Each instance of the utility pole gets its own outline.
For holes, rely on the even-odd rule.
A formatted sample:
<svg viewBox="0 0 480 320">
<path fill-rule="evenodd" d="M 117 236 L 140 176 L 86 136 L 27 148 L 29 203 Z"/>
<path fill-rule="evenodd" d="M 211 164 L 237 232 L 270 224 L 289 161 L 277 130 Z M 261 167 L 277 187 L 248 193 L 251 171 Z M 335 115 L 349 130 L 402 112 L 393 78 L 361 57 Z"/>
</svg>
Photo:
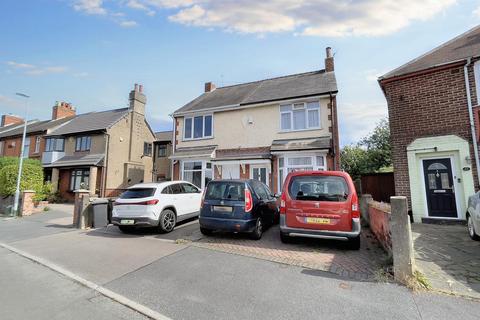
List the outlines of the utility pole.
<svg viewBox="0 0 480 320">
<path fill-rule="evenodd" d="M 18 216 L 18 212 L 20 193 L 20 187 L 22 172 L 24 152 L 26 136 L 28 117 L 28 98 L 30 98 L 31 97 L 27 95 L 22 93 L 16 93 L 16 95 L 25 98 L 25 113 L 23 133 L 22 140 L 21 151 L 19 159 L 19 164 L 18 171 L 17 182 L 14 201 L 13 208 L 13 215 L 14 217 Z"/>
</svg>

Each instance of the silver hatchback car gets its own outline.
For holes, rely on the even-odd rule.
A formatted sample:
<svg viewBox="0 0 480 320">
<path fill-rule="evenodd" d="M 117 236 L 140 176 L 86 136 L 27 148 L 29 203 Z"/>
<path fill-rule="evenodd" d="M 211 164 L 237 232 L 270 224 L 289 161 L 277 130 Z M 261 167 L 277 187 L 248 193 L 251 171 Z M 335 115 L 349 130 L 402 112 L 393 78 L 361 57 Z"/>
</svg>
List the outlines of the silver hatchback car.
<svg viewBox="0 0 480 320">
<path fill-rule="evenodd" d="M 480 192 L 477 193 L 469 197 L 468 204 L 468 208 L 466 216 L 469 235 L 473 240 L 480 241 Z"/>
</svg>

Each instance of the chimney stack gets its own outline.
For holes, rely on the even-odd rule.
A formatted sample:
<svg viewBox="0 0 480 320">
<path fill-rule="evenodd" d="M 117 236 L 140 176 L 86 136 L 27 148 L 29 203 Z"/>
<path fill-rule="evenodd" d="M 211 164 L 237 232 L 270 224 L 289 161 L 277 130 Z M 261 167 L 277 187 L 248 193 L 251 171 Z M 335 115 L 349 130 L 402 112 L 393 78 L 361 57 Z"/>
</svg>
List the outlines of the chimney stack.
<svg viewBox="0 0 480 320">
<path fill-rule="evenodd" d="M 328 72 L 333 72 L 334 70 L 334 59 L 331 47 L 327 47 L 326 50 L 325 67 L 325 71 Z"/>
<path fill-rule="evenodd" d="M 143 85 L 135 84 L 134 88 L 135 89 L 130 92 L 129 99 L 130 102 L 129 107 L 132 111 L 136 112 L 142 115 L 145 115 L 146 95 L 143 92 Z"/>
<path fill-rule="evenodd" d="M 215 84 L 212 82 L 209 82 L 205 83 L 205 93 L 211 92 L 215 90 L 216 88 Z"/>
<path fill-rule="evenodd" d="M 5 127 L 11 125 L 17 124 L 21 124 L 25 121 L 23 119 L 18 116 L 13 115 L 9 114 L 10 115 L 2 115 L 1 119 L 1 123 L 0 127 Z"/>
<path fill-rule="evenodd" d="M 64 118 L 68 117 L 72 117 L 76 115 L 76 108 L 69 103 L 63 101 L 59 102 L 57 101 L 55 105 L 52 109 L 52 120 L 55 120 Z"/>
</svg>

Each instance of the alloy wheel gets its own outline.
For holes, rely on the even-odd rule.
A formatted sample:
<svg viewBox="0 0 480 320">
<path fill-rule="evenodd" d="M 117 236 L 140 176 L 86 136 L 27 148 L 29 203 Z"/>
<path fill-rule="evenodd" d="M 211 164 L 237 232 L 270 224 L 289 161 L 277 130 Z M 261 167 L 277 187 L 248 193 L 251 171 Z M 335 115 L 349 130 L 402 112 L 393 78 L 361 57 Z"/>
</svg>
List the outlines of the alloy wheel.
<svg viewBox="0 0 480 320">
<path fill-rule="evenodd" d="M 165 214 L 163 218 L 163 225 L 166 231 L 170 231 L 174 228 L 175 220 L 174 214 L 170 212 L 169 212 Z"/>
<path fill-rule="evenodd" d="M 468 230 L 470 236 L 473 237 L 475 236 L 475 234 L 472 218 L 469 216 L 467 220 L 467 224 Z"/>
</svg>

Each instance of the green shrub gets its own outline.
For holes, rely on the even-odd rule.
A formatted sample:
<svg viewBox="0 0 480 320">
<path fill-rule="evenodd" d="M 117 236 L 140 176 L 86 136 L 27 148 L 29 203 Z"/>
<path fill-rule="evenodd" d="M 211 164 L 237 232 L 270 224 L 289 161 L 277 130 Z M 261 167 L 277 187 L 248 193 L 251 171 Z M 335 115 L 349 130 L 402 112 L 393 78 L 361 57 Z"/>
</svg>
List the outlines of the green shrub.
<svg viewBox="0 0 480 320">
<path fill-rule="evenodd" d="M 51 201 L 48 199 L 53 199 L 51 198 L 55 197 L 55 193 L 53 191 L 53 186 L 51 182 L 45 182 L 47 183 L 43 184 L 41 192 L 36 192 L 34 197 L 33 198 L 34 201 L 42 201 L 46 200 Z"/>
<path fill-rule="evenodd" d="M 23 166 L 20 188 L 21 191 L 26 190 L 33 190 L 38 193 L 43 193 L 43 171 L 39 161 L 26 161 Z M 6 196 L 15 194 L 17 180 L 18 168 L 18 164 L 9 164 L 0 169 L 0 195 Z"/>
<path fill-rule="evenodd" d="M 5 166 L 14 165 L 18 165 L 19 161 L 19 158 L 17 157 L 0 157 L 0 170 L 4 168 Z M 41 167 L 41 163 L 39 160 L 26 158 L 26 159 L 23 160 L 23 165 L 28 164 L 36 165 Z"/>
</svg>

